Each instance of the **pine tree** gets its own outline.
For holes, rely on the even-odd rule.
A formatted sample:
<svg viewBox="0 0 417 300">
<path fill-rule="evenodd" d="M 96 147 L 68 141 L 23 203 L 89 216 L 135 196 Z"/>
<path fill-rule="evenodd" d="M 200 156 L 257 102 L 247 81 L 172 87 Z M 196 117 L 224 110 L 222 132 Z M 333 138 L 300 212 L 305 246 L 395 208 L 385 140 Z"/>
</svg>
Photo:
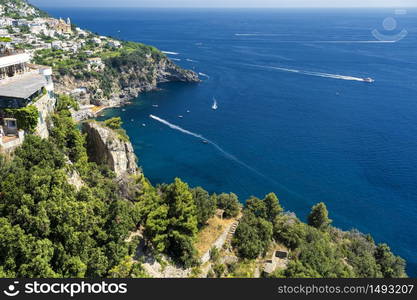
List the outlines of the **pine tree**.
<svg viewBox="0 0 417 300">
<path fill-rule="evenodd" d="M 313 206 L 310 214 L 308 217 L 308 223 L 309 225 L 319 229 L 326 229 L 332 222 L 332 221 L 328 216 L 328 211 L 325 204 L 322 202 Z"/>
<path fill-rule="evenodd" d="M 197 208 L 197 213 L 198 225 L 201 227 L 205 225 L 207 223 L 208 219 L 214 216 L 216 209 L 216 197 L 211 197 L 208 193 L 207 191 L 200 187 L 199 187 L 192 189 L 193 198 Z"/>
<path fill-rule="evenodd" d="M 266 209 L 267 213 L 268 219 L 270 222 L 273 222 L 277 216 L 281 213 L 282 213 L 283 209 L 280 204 L 278 198 L 275 194 L 276 193 L 271 193 L 267 195 L 266 195 L 263 201 L 265 202 Z"/>
<path fill-rule="evenodd" d="M 175 257 L 178 261 L 186 266 L 191 266 L 195 261 L 195 257 L 194 240 L 198 231 L 198 227 L 196 207 L 194 200 L 187 184 L 176 178 L 173 184 L 169 185 L 166 189 L 165 194 L 165 200 L 169 207 L 167 216 L 168 220 L 167 232 L 168 236 L 168 252 Z"/>
</svg>

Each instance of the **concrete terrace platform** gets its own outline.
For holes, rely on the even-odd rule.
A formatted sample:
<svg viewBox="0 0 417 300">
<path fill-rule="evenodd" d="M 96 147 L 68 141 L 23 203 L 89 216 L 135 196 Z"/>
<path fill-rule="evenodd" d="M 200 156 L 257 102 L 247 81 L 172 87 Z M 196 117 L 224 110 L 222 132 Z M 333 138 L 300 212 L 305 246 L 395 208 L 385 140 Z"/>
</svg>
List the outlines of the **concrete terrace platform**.
<svg viewBox="0 0 417 300">
<path fill-rule="evenodd" d="M 43 87 L 47 85 L 46 77 L 40 74 L 28 73 L 29 74 L 24 74 L 8 80 L 3 81 L 5 82 L 0 81 L 0 97 L 26 99 L 28 98 Z"/>
</svg>

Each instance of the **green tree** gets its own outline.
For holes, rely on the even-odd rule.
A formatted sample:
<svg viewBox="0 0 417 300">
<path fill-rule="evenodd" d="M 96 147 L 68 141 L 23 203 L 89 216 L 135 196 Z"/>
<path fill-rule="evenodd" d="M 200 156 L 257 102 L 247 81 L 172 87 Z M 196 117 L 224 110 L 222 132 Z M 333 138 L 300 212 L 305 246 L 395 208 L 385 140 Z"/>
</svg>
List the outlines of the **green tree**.
<svg viewBox="0 0 417 300">
<path fill-rule="evenodd" d="M 304 265 L 298 260 L 293 260 L 291 261 L 290 261 L 286 269 L 282 270 L 278 270 L 274 272 L 274 273 L 269 276 L 272 278 L 321 278 L 322 276 L 316 271 L 312 268 Z"/>
<path fill-rule="evenodd" d="M 328 228 L 328 227 L 332 222 L 332 221 L 328 216 L 328 211 L 325 204 L 322 202 L 313 206 L 311 212 L 308 217 L 308 223 L 309 225 L 322 230 Z"/>
<path fill-rule="evenodd" d="M 328 235 L 319 232 L 315 229 L 310 227 L 306 240 L 299 249 L 300 254 L 298 258 L 300 261 L 306 268 L 311 269 L 320 274 L 320 277 L 329 278 L 349 278 L 355 276 L 351 270 L 343 261 L 343 254 L 338 247 L 333 245 L 329 239 Z"/>
<path fill-rule="evenodd" d="M 342 247 L 343 251 L 346 253 L 347 262 L 353 269 L 357 277 L 364 278 L 380 278 L 383 276 L 381 272 L 380 267 L 377 263 L 374 256 L 375 249 L 375 245 L 374 241 L 370 238 L 355 230 L 353 230 L 345 234 L 346 238 L 349 240 L 349 244 L 343 244 Z"/>
<path fill-rule="evenodd" d="M 55 113 L 52 117 L 53 126 L 49 129 L 51 138 L 53 140 L 54 144 L 58 146 L 60 150 L 67 155 L 72 162 L 76 164 L 82 171 L 86 171 L 88 161 L 88 157 L 87 152 L 85 148 L 86 141 L 85 140 L 85 136 L 81 133 L 76 124 L 66 109 L 57 113 Z"/>
<path fill-rule="evenodd" d="M 160 195 L 156 190 L 143 176 L 141 179 L 142 193 L 135 204 L 139 213 L 139 223 L 143 224 L 145 228 L 145 234 L 152 243 L 155 249 L 160 253 L 165 252 L 168 242 L 167 228 L 169 223 L 168 216 L 168 212 L 169 208 L 167 202 L 166 204 Z"/>
<path fill-rule="evenodd" d="M 397 278 L 406 277 L 405 270 L 405 261 L 401 258 L 393 254 L 390 249 L 388 245 L 384 244 L 379 244 L 375 251 L 375 256 L 377 263 L 381 266 L 381 270 L 384 278 Z"/>
<path fill-rule="evenodd" d="M 236 217 L 239 213 L 241 207 L 238 199 L 237 195 L 236 195 L 232 193 L 228 194 L 223 193 L 217 196 L 217 207 L 224 210 L 224 216 L 227 218 Z"/>
<path fill-rule="evenodd" d="M 233 246 L 237 249 L 238 252 L 241 257 L 250 259 L 254 259 L 261 255 L 265 254 L 272 240 L 273 232 L 273 228 L 272 224 L 268 221 L 262 218 L 257 218 L 251 211 L 246 211 L 239 224 L 237 228 L 234 236 L 232 242 Z"/>
<path fill-rule="evenodd" d="M 146 272 L 140 264 L 140 263 L 133 261 L 131 257 L 127 256 L 118 264 L 109 271 L 109 278 L 145 278 L 149 277 Z"/>
<path fill-rule="evenodd" d="M 5 109 L 5 112 L 8 117 L 16 118 L 18 128 L 23 130 L 28 133 L 34 133 L 37 126 L 39 117 L 39 113 L 38 109 L 34 106 L 33 105 L 29 105 L 27 106 L 22 108 L 16 109 Z"/>
<path fill-rule="evenodd" d="M 145 225 L 145 231 L 147 236 L 149 237 L 157 251 L 162 252 L 166 251 L 168 244 L 168 234 L 167 230 L 169 222 L 168 217 L 168 213 L 169 207 L 165 204 L 163 204 L 151 211 L 147 217 Z"/>
<path fill-rule="evenodd" d="M 260 218 L 266 219 L 268 215 L 267 213 L 267 209 L 264 201 L 260 200 L 261 199 L 254 197 L 250 197 L 246 202 L 245 206 L 245 210 L 247 210 L 251 212 L 255 217 Z"/>
<path fill-rule="evenodd" d="M 120 129 L 123 123 L 120 117 L 114 117 L 104 121 L 105 126 L 106 126 L 112 129 Z"/>
<path fill-rule="evenodd" d="M 196 251 L 193 246 L 198 228 L 196 206 L 191 193 L 187 184 L 176 178 L 173 184 L 169 185 L 164 191 L 164 199 L 169 208 L 167 217 L 169 221 L 167 228 L 168 247 L 167 252 L 169 253 L 182 264 L 188 267 L 195 264 L 195 259 Z"/>
<path fill-rule="evenodd" d="M 77 101 L 72 97 L 70 95 L 62 94 L 58 96 L 56 110 L 59 111 L 65 111 L 71 109 L 71 108 L 77 110 L 79 109 L 79 105 Z"/>
<path fill-rule="evenodd" d="M 64 262 L 62 267 L 63 271 L 62 273 L 63 277 L 74 278 L 84 278 L 87 270 L 87 265 L 82 261 L 80 257 L 76 256 L 72 257 L 70 257 L 66 258 Z"/>
<path fill-rule="evenodd" d="M 294 250 L 300 247 L 306 239 L 308 227 L 305 223 L 301 223 L 296 217 L 284 215 L 276 218 L 274 224 L 274 236 L 275 240 L 281 242 L 289 248 Z"/>
<path fill-rule="evenodd" d="M 271 194 L 266 195 L 264 199 L 263 200 L 265 204 L 266 208 L 267 218 L 270 222 L 273 222 L 277 216 L 283 212 L 283 209 L 280 204 L 278 198 L 274 193 L 269 193 Z"/>
<path fill-rule="evenodd" d="M 196 204 L 197 219 L 199 227 L 203 226 L 207 223 L 208 219 L 214 216 L 216 209 L 216 197 L 210 196 L 207 191 L 206 191 L 200 187 L 198 187 L 191 190 L 195 204 Z"/>
<path fill-rule="evenodd" d="M 67 160 L 61 150 L 50 141 L 28 134 L 23 145 L 15 151 L 14 159 L 7 161 L 0 160 L 0 215 L 6 218 L 0 218 L 0 263 L 2 276 L 33 277 L 105 277 L 110 269 L 119 264 L 126 255 L 131 255 L 131 245 L 125 241 L 130 231 L 136 228 L 137 220 L 136 206 L 130 202 L 119 199 L 111 173 L 99 170 L 95 164 L 87 164 L 89 177 L 85 177 L 85 186 L 78 192 L 68 183 Z"/>
</svg>

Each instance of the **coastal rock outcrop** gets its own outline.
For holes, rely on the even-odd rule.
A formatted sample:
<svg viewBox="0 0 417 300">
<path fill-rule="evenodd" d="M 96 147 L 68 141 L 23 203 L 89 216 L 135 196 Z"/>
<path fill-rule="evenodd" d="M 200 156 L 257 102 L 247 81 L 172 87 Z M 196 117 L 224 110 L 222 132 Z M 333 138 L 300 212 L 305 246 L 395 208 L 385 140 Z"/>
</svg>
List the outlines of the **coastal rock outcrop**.
<svg viewBox="0 0 417 300">
<path fill-rule="evenodd" d="M 168 82 L 180 81 L 178 82 L 198 82 L 200 81 L 197 74 L 190 70 L 186 70 L 173 63 L 170 59 L 164 59 L 158 64 L 158 68 L 156 74 L 156 79 L 157 83 L 169 81 Z"/>
<path fill-rule="evenodd" d="M 139 96 L 140 93 L 157 89 L 158 83 L 171 82 L 180 82 L 195 83 L 200 82 L 198 75 L 193 71 L 184 69 L 178 66 L 166 57 L 160 58 L 147 57 L 134 63 L 125 64 L 121 63 L 114 67 L 109 61 L 102 72 L 108 78 L 105 83 L 109 85 L 104 91 L 102 79 L 94 77 L 84 78 L 78 78 L 70 74 L 55 77 L 54 79 L 58 93 L 72 94 L 78 101 L 81 105 L 114 106 L 120 106 Z M 74 94 L 74 91 L 81 89 L 84 91 L 80 94 Z"/>
<path fill-rule="evenodd" d="M 85 122 L 82 126 L 83 132 L 87 134 L 87 147 L 90 160 L 100 164 L 105 164 L 109 166 L 111 170 L 113 170 L 118 178 L 128 175 L 137 175 L 140 173 L 132 145 L 129 141 L 124 138 L 117 132 L 97 122 L 92 121 L 90 122 Z"/>
</svg>

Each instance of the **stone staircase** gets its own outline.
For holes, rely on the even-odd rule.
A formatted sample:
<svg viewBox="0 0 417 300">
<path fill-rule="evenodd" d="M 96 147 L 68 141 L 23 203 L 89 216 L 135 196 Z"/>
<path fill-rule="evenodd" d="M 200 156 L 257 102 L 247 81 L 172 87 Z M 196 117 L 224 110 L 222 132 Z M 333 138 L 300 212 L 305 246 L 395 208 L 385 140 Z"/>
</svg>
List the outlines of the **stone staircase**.
<svg viewBox="0 0 417 300">
<path fill-rule="evenodd" d="M 231 242 L 233 237 L 233 236 L 235 233 L 239 223 L 239 221 L 235 221 L 230 228 L 224 245 L 224 248 L 230 250 L 231 252 L 232 248 Z"/>
</svg>

